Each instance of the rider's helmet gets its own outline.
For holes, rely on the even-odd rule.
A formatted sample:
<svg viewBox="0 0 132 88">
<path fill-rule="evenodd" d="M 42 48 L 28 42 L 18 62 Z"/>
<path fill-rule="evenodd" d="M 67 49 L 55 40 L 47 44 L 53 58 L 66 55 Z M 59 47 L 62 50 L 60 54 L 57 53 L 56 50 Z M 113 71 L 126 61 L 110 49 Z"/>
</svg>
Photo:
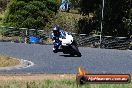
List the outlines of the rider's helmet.
<svg viewBox="0 0 132 88">
<path fill-rule="evenodd" d="M 59 34 L 60 30 L 60 27 L 59 26 L 55 26 L 53 29 L 53 33 L 55 34 Z"/>
</svg>

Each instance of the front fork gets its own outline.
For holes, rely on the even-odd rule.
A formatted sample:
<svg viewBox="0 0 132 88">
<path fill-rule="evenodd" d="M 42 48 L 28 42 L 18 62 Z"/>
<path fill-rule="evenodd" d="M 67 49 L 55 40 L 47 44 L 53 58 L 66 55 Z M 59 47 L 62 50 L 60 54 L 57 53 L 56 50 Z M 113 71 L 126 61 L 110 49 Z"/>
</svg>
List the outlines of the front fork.
<svg viewBox="0 0 132 88">
<path fill-rule="evenodd" d="M 61 46 L 61 42 L 53 42 L 53 52 L 56 53 L 59 51 L 59 49 L 58 51 L 60 44 Z"/>
</svg>

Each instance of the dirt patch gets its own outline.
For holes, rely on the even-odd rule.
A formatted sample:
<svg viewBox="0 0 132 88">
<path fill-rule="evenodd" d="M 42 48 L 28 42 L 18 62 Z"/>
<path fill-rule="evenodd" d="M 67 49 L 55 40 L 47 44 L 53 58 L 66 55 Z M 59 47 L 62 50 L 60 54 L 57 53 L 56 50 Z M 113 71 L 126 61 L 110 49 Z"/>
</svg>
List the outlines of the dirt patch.
<svg viewBox="0 0 132 88">
<path fill-rule="evenodd" d="M 20 61 L 16 59 L 6 56 L 0 56 L 0 67 L 4 67 L 15 66 L 21 63 L 20 62 Z"/>
<path fill-rule="evenodd" d="M 42 80 L 51 80 L 49 79 L 54 80 L 68 79 L 75 79 L 76 77 L 76 75 L 74 74 L 35 74 L 33 75 L 20 75 L 10 76 L 12 75 L 4 76 L 0 76 L 0 81 L 13 81 L 11 80 L 20 81 L 29 81 Z"/>
</svg>

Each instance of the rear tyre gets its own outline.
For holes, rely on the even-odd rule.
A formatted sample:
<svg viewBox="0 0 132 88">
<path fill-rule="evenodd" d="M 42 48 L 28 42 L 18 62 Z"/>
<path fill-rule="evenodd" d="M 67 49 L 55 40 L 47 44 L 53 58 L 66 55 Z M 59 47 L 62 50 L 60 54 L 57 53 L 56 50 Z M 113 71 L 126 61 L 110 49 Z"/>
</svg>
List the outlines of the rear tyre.
<svg viewBox="0 0 132 88">
<path fill-rule="evenodd" d="M 76 56 L 81 57 L 82 56 L 80 52 L 79 51 L 78 47 L 74 45 L 71 45 L 72 50 L 70 55 L 78 55 Z"/>
<path fill-rule="evenodd" d="M 78 52 L 77 56 L 80 57 L 82 56 L 80 52 Z"/>
</svg>

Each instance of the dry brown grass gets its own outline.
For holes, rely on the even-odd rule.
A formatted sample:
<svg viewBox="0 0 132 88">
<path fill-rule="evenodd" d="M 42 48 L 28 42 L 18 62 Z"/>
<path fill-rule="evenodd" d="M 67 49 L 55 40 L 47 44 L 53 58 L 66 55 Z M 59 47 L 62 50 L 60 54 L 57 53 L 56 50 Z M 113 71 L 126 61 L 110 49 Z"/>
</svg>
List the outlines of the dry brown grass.
<svg viewBox="0 0 132 88">
<path fill-rule="evenodd" d="M 1 74 L 0 78 L 0 82 L 3 81 L 10 81 L 14 80 L 19 81 L 37 81 L 40 80 L 38 81 L 47 80 L 56 80 L 69 79 L 75 79 L 76 77 L 76 75 L 74 74 L 33 74 L 29 75 L 31 74 L 27 75 L 29 74 L 21 75 L 22 74 L 18 75 L 12 75 L 14 76 L 10 75 L 8 75 L 2 76 Z"/>
<path fill-rule="evenodd" d="M 16 59 L 10 58 L 12 57 L 4 56 L 0 56 L 0 67 L 1 67 L 14 66 L 20 64 L 20 61 Z"/>
</svg>

